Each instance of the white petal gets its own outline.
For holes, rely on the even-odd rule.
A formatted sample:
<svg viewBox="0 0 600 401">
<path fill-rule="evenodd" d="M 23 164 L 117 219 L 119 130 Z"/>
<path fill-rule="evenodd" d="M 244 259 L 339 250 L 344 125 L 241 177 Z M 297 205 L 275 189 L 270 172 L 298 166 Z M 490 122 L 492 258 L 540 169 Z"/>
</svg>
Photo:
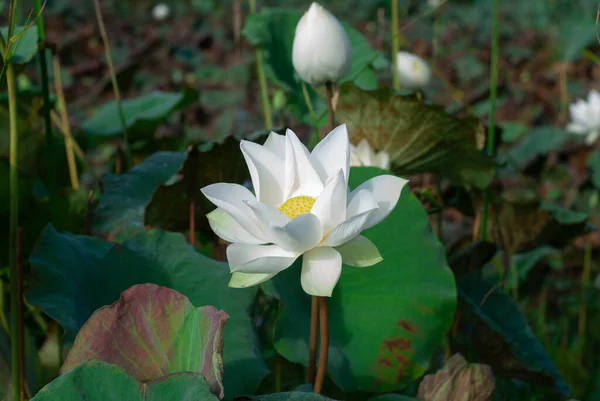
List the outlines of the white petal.
<svg viewBox="0 0 600 401">
<path fill-rule="evenodd" d="M 388 152 L 382 151 L 377 154 L 376 159 L 376 166 L 383 169 L 388 170 L 390 169 L 391 165 L 391 164 Z"/>
<path fill-rule="evenodd" d="M 337 247 L 357 237 L 364 229 L 370 217 L 378 211 L 378 207 L 359 214 L 350 218 L 335 228 L 323 242 L 321 246 L 326 246 Z"/>
<path fill-rule="evenodd" d="M 307 213 L 297 217 L 282 227 L 272 227 L 275 239 L 273 242 L 282 248 L 288 251 L 302 253 L 315 247 L 320 243 L 323 237 L 323 233 L 320 220 L 313 213 Z"/>
<path fill-rule="evenodd" d="M 343 263 L 350 266 L 359 267 L 364 267 L 371 266 L 378 263 L 383 260 L 383 259 L 376 246 L 367 238 L 361 235 L 335 248 L 341 255 Z"/>
<path fill-rule="evenodd" d="M 206 215 L 208 219 L 211 228 L 215 234 L 224 240 L 233 243 L 263 244 L 267 241 L 260 240 L 253 236 L 246 230 L 232 217 L 228 213 L 221 209 L 218 208 Z"/>
<path fill-rule="evenodd" d="M 582 125 L 578 123 L 571 123 L 567 125 L 567 131 L 576 134 L 584 134 L 588 132 L 589 130 L 590 129 L 586 126 Z"/>
<path fill-rule="evenodd" d="M 240 146 L 242 152 L 249 169 L 256 196 L 259 202 L 265 203 L 276 207 L 283 202 L 284 168 L 284 163 L 283 158 L 266 148 L 250 141 L 241 141 Z"/>
<path fill-rule="evenodd" d="M 313 150 L 310 156 L 310 160 L 322 181 L 326 182 L 340 170 L 342 170 L 346 183 L 348 182 L 350 162 L 350 146 L 347 129 L 345 124 L 337 127 L 328 134 L 323 140 L 319 142 Z"/>
<path fill-rule="evenodd" d="M 268 137 L 263 146 L 279 156 L 282 160 L 285 159 L 285 135 L 280 135 L 274 132 L 270 132 Z"/>
<path fill-rule="evenodd" d="M 263 240 L 267 240 L 258 225 L 251 210 L 246 206 L 245 202 L 257 200 L 254 196 L 247 188 L 237 184 L 217 183 L 206 186 L 200 190 L 213 204 L 222 209 L 234 218 L 245 230 L 258 239 Z"/>
<path fill-rule="evenodd" d="M 357 215 L 373 209 L 378 208 L 378 205 L 370 191 L 362 189 L 357 192 L 355 190 L 351 195 L 352 197 L 348 203 L 346 214 L 346 220 Z"/>
<path fill-rule="evenodd" d="M 286 251 L 275 245 L 230 244 L 227 248 L 227 260 L 230 266 L 231 272 L 271 274 L 275 274 L 285 269 L 294 263 L 300 254 Z"/>
<path fill-rule="evenodd" d="M 323 184 L 309 160 L 308 151 L 292 131 L 288 129 L 286 133 L 286 149 L 284 200 L 294 197 L 303 195 L 306 196 L 317 197 L 323 189 Z"/>
<path fill-rule="evenodd" d="M 334 288 L 340 277 L 342 268 L 342 257 L 335 249 L 328 247 L 319 247 L 304 254 L 301 275 L 301 284 L 304 291 L 310 295 L 331 297 Z"/>
<path fill-rule="evenodd" d="M 371 214 L 363 229 L 369 228 L 377 224 L 389 215 L 395 207 L 399 199 L 402 189 L 408 181 L 398 177 L 390 175 L 382 175 L 373 178 L 360 185 L 350 194 L 349 198 L 351 203 L 355 194 L 364 189 L 370 191 L 378 206 L 377 211 Z"/>
<path fill-rule="evenodd" d="M 593 131 L 587 136 L 585 141 L 587 145 L 591 145 L 598 139 L 599 135 L 598 131 Z"/>
<path fill-rule="evenodd" d="M 372 158 L 373 150 L 365 137 L 359 143 L 356 148 L 356 152 L 361 161 L 363 166 L 373 166 Z"/>
<path fill-rule="evenodd" d="M 323 228 L 323 236 L 328 235 L 333 229 L 346 220 L 347 187 L 343 171 L 339 170 L 337 174 L 331 177 L 331 178 L 315 202 L 310 212 L 317 216 L 321 223 Z"/>
<path fill-rule="evenodd" d="M 232 288 L 245 288 L 253 286 L 261 283 L 268 280 L 276 275 L 276 273 L 268 274 L 251 274 L 238 272 L 234 272 L 232 275 L 228 286 Z"/>
</svg>

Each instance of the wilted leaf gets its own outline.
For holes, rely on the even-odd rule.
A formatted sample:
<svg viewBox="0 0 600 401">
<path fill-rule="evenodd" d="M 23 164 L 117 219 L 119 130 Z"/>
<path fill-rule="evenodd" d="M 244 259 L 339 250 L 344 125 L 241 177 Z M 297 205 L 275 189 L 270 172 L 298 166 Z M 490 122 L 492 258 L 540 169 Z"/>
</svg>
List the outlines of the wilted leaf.
<svg viewBox="0 0 600 401">
<path fill-rule="evenodd" d="M 564 395 L 569 395 L 569 387 L 562 378 L 548 355 L 533 333 L 515 300 L 498 288 L 493 288 L 491 284 L 476 275 L 472 274 L 458 281 L 458 295 L 461 302 L 459 308 L 461 321 L 468 321 L 472 327 L 470 333 L 470 343 L 481 362 L 491 366 L 496 375 L 530 381 L 549 386 Z"/>
<path fill-rule="evenodd" d="M 330 338 L 328 373 L 337 386 L 347 392 L 361 390 L 373 392 L 394 391 L 421 376 L 427 368 L 432 354 L 453 322 L 456 298 L 453 274 L 447 266 L 443 247 L 431 231 L 425 210 L 412 193 L 405 187 L 396 208 L 385 220 L 363 233 L 377 246 L 384 260 L 374 266 L 362 268 L 343 267 L 341 277 L 328 301 Z M 308 365 L 311 298 L 300 287 L 300 267 L 298 263 L 261 285 L 268 294 L 280 300 L 274 336 L 274 344 L 277 351 L 290 361 Z M 353 167 L 350 173 L 350 186 L 354 188 L 371 178 L 388 172 L 377 168 Z"/>
<path fill-rule="evenodd" d="M 166 92 L 156 91 L 140 97 L 121 101 L 126 126 L 130 141 L 152 136 L 157 128 L 174 112 L 190 104 L 198 99 L 198 93 L 192 90 L 181 92 Z M 87 135 L 108 137 L 120 135 L 123 130 L 118 108 L 114 100 L 98 107 L 92 116 L 80 125 L 81 130 Z"/>
<path fill-rule="evenodd" d="M 491 260 L 496 255 L 497 249 L 496 245 L 488 242 L 475 242 L 463 249 L 459 250 L 450 256 L 449 260 L 449 264 L 454 273 L 457 278 L 461 277 L 472 271 L 478 270 Z"/>
<path fill-rule="evenodd" d="M 155 230 L 143 234 L 121 244 L 116 244 L 97 238 L 59 233 L 50 225 L 42 233 L 30 258 L 31 268 L 36 280 L 26 293 L 28 301 L 41 309 L 65 328 L 67 338 L 73 338 L 84 324 L 96 310 L 119 299 L 122 292 L 136 284 L 150 283 L 171 288 L 188 297 L 192 305 L 212 305 L 225 311 L 230 317 L 224 331 L 224 372 L 225 395 L 229 400 L 237 395 L 252 393 L 266 373 L 266 369 L 259 355 L 248 312 L 258 288 L 238 289 L 228 288 L 230 273 L 227 264 L 210 259 L 198 253 L 187 243 L 182 235 Z"/>
<path fill-rule="evenodd" d="M 173 373 L 189 372 L 200 373 L 208 381 L 211 392 L 219 398 L 223 398 L 223 364 L 222 357 L 223 345 L 222 330 L 228 318 L 227 314 L 211 306 L 207 306 L 195 308 L 186 297 L 174 290 L 152 284 L 138 284 L 123 292 L 119 301 L 99 309 L 92 315 L 79 331 L 69 355 L 61 368 L 61 373 L 67 372 L 87 360 L 98 359 L 120 367 L 140 382 L 152 381 Z"/>
<path fill-rule="evenodd" d="M 429 172 L 446 176 L 459 184 L 484 189 L 492 180 L 495 169 L 495 163 L 493 159 L 482 154 L 476 146 L 476 134 L 484 127 L 475 119 L 459 119 L 450 115 L 438 108 L 424 104 L 412 96 L 397 96 L 390 87 L 371 91 L 362 90 L 349 83 L 340 86 L 340 95 L 335 116 L 339 122 L 347 124 L 352 143 L 356 143 L 365 136 L 377 151 L 387 151 L 394 167 L 402 174 Z"/>
<path fill-rule="evenodd" d="M 487 401 L 491 396 L 494 390 L 495 386 L 494 378 L 492 370 L 489 365 L 475 364 L 471 364 L 466 361 L 463 356 L 459 354 L 454 354 L 446 363 L 443 368 L 434 374 L 426 375 L 420 384 L 418 394 L 419 399 L 425 401 Z"/>
<path fill-rule="evenodd" d="M 94 234 L 103 236 L 115 240 L 123 240 L 145 231 L 144 224 L 144 217 L 145 211 L 158 187 L 171 179 L 181 168 L 186 158 L 186 154 L 182 152 L 157 152 L 127 172 L 119 175 L 108 174 L 103 177 L 102 184 L 103 193 L 100 202 L 94 212 L 93 229 Z"/>
<path fill-rule="evenodd" d="M 203 377 L 199 374 L 189 372 L 170 375 L 150 382 L 141 383 L 116 366 L 98 360 L 85 363 L 59 377 L 42 389 L 31 401 L 162 401 L 218 401 L 217 397 L 210 393 L 209 385 Z"/>
</svg>

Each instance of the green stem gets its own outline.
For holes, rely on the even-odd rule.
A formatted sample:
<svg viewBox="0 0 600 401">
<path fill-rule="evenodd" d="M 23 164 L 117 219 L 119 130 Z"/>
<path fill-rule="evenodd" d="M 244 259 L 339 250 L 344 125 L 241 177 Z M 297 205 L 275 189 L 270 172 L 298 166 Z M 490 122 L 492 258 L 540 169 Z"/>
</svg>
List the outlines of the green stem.
<svg viewBox="0 0 600 401">
<path fill-rule="evenodd" d="M 590 284 L 592 253 L 592 247 L 591 240 L 586 241 L 584 254 L 583 269 L 581 277 L 581 289 L 579 311 L 578 331 L 579 337 L 579 349 L 581 353 L 584 349 L 587 323 L 587 308 L 586 297 Z M 590 210 L 590 221 L 593 221 L 596 207 L 598 203 L 598 192 L 594 192 L 590 198 L 589 202 Z"/>
<path fill-rule="evenodd" d="M 42 88 L 42 94 L 44 103 L 42 109 L 44 121 L 46 140 L 46 145 L 48 176 L 48 185 L 50 196 L 51 212 L 53 209 L 53 202 L 55 197 L 56 185 L 56 173 L 54 147 L 54 142 L 50 112 L 51 108 L 49 98 L 49 82 L 47 66 L 46 50 L 42 47 L 45 41 L 45 32 L 43 16 L 41 12 L 41 0 L 34 0 L 34 7 L 38 17 L 36 21 L 38 36 L 38 41 L 42 46 L 39 56 L 40 71 Z"/>
<path fill-rule="evenodd" d="M 399 91 L 400 87 L 400 83 L 398 71 L 397 58 L 397 54 L 400 49 L 399 22 L 398 0 L 391 0 L 391 12 L 392 22 L 391 27 L 392 49 L 392 70 L 393 88 Z"/>
<path fill-rule="evenodd" d="M 10 60 L 9 44 L 4 53 L 4 62 L 6 66 L 6 75 L 9 111 L 10 147 L 10 155 L 9 159 L 10 169 L 10 216 L 9 239 L 9 265 L 10 283 L 11 315 L 11 366 L 13 393 L 13 400 L 20 400 L 21 381 L 20 370 L 21 361 L 19 351 L 21 347 L 19 333 L 19 310 L 20 306 L 17 258 L 17 252 L 18 202 L 18 139 L 17 116 L 17 100 L 14 67 Z M 14 29 L 17 1 L 11 0 L 10 5 L 9 23 L 7 41 L 10 43 Z"/>
<path fill-rule="evenodd" d="M 489 122 L 487 136 L 487 153 L 492 157 L 495 152 L 494 146 L 495 140 L 495 120 L 497 92 L 498 70 L 498 57 L 499 53 L 498 32 L 498 0 L 492 0 L 492 27 L 491 50 L 490 81 L 490 109 Z M 480 225 L 480 241 L 486 241 L 487 233 L 487 226 L 488 212 L 491 195 L 489 186 L 485 191 L 484 196 L 484 201 L 482 215 Z"/>
<path fill-rule="evenodd" d="M 121 103 L 121 99 L 116 73 L 113 62 L 111 52 L 110 44 L 103 20 L 102 12 L 99 0 L 94 0 L 95 9 L 98 23 L 105 51 L 105 55 L 110 74 L 114 94 L 119 116 L 122 126 L 122 132 L 124 144 L 123 148 L 128 168 L 132 166 L 132 158 L 129 145 L 127 128 L 125 116 Z"/>
<path fill-rule="evenodd" d="M 261 105 L 263 116 L 264 125 L 266 130 L 271 130 L 273 126 L 271 108 L 263 62 L 263 55 L 261 47 L 257 46 L 254 50 L 256 69 L 260 92 Z M 251 14 L 256 13 L 256 7 L 255 0 L 249 0 L 249 10 Z"/>
<path fill-rule="evenodd" d="M 318 125 L 318 120 L 315 114 L 307 87 L 304 81 L 301 81 L 301 86 L 304 100 L 309 112 L 312 121 L 313 131 L 313 135 L 309 147 L 312 149 L 318 143 L 320 139 Z"/>
</svg>

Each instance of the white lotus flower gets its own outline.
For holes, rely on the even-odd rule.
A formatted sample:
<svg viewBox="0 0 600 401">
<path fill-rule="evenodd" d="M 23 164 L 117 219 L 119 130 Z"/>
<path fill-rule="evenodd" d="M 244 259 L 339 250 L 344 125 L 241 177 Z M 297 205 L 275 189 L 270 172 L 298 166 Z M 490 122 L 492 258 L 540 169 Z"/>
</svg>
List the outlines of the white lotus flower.
<svg viewBox="0 0 600 401">
<path fill-rule="evenodd" d="M 155 20 L 160 21 L 162 21 L 168 17 L 170 13 L 170 9 L 168 5 L 164 3 L 159 3 L 154 6 L 152 10 L 152 14 Z"/>
<path fill-rule="evenodd" d="M 336 82 L 351 70 L 352 50 L 348 36 L 341 24 L 335 17 L 320 5 L 313 2 L 308 10 L 301 18 L 296 27 L 292 53 L 293 66 L 301 79 L 310 84 L 319 85 L 328 82 Z"/>
<path fill-rule="evenodd" d="M 376 152 L 370 145 L 366 138 L 363 138 L 356 147 L 350 143 L 350 166 L 358 166 L 377 167 L 388 170 L 390 167 L 390 161 L 388 153 L 384 151 Z"/>
<path fill-rule="evenodd" d="M 431 8 L 435 8 L 434 9 L 439 7 L 447 1 L 445 0 L 428 0 L 428 4 Z"/>
<path fill-rule="evenodd" d="M 330 296 L 341 274 L 342 264 L 359 267 L 371 266 L 383 260 L 375 244 L 359 233 L 377 224 L 390 214 L 396 205 L 406 180 L 390 175 L 382 175 L 365 182 L 348 194 L 348 179 L 350 171 L 349 139 L 346 128 L 343 124 L 335 129 L 310 152 L 290 129 L 284 136 L 272 132 L 263 146 L 249 141 L 242 141 L 240 147 L 249 169 L 256 196 L 239 184 L 218 183 L 204 187 L 201 191 L 218 208 L 207 215 L 212 230 L 221 238 L 231 243 L 227 248 L 227 257 L 233 276 L 228 286 L 241 288 L 255 285 L 267 280 L 292 265 L 296 259 L 303 255 L 301 282 L 303 290 L 311 295 Z"/>
<path fill-rule="evenodd" d="M 424 87 L 428 84 L 431 78 L 431 69 L 425 61 L 413 53 L 402 51 L 397 53 L 397 68 L 401 87 L 412 90 L 422 89 Z"/>
<path fill-rule="evenodd" d="M 587 101 L 580 99 L 569 106 L 571 118 L 571 123 L 567 125 L 567 130 L 574 134 L 586 136 L 585 141 L 589 146 L 597 140 L 600 135 L 600 92 L 593 90 L 588 93 Z"/>
</svg>

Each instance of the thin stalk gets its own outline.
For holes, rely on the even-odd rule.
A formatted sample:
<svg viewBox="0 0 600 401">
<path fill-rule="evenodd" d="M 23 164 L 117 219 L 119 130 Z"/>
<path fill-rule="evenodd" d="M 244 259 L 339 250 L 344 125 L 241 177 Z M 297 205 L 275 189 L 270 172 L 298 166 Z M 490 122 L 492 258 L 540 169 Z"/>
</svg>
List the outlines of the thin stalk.
<svg viewBox="0 0 600 401">
<path fill-rule="evenodd" d="M 61 130 L 65 133 L 65 148 L 69 171 L 71 186 L 73 190 L 77 190 L 79 187 L 79 181 L 77 167 L 74 152 L 74 147 L 71 139 L 72 137 L 70 129 L 68 113 L 66 107 L 66 103 L 62 86 L 60 70 L 60 62 L 57 54 L 53 56 L 53 61 L 55 84 L 55 89 L 57 97 L 57 104 L 60 115 Z"/>
<path fill-rule="evenodd" d="M 592 253 L 592 244 L 590 238 L 586 242 L 584 254 L 583 269 L 581 277 L 581 289 L 579 311 L 578 331 L 579 337 L 579 349 L 581 353 L 584 349 L 587 324 L 587 308 L 586 297 L 590 284 Z M 590 221 L 593 221 L 596 207 L 598 202 L 598 192 L 594 192 L 590 198 L 589 202 L 590 210 Z"/>
<path fill-rule="evenodd" d="M 93 213 L 93 192 L 91 189 L 88 194 L 88 198 L 86 214 L 86 218 L 84 234 L 87 236 L 91 236 L 92 231 Z"/>
<path fill-rule="evenodd" d="M 17 104 L 16 84 L 14 67 L 10 60 L 10 51 L 8 47 L 3 49 L 4 64 L 6 68 L 6 78 L 8 95 L 10 152 L 9 161 L 10 170 L 9 174 L 10 202 L 9 247 L 9 261 L 11 313 L 11 366 L 13 393 L 13 400 L 21 400 L 20 394 L 21 390 L 21 366 L 22 362 L 19 351 L 21 346 L 19 332 L 19 313 L 20 307 L 17 252 L 18 236 L 18 215 L 19 211 L 18 196 L 18 149 Z M 17 0 L 11 0 L 10 5 L 7 42 L 10 43 L 14 29 L 17 4 Z"/>
<path fill-rule="evenodd" d="M 512 252 L 507 252 L 508 269 L 509 268 L 510 269 L 512 280 L 512 295 L 515 300 L 518 300 L 519 296 L 519 284 L 517 267 L 513 257 Z"/>
<path fill-rule="evenodd" d="M 190 161 L 191 167 L 191 173 L 189 177 L 188 189 L 189 207 L 189 243 L 194 247 L 196 242 L 195 227 L 196 196 L 198 184 L 198 156 L 199 158 L 197 146 L 193 146 L 189 154 Z"/>
<path fill-rule="evenodd" d="M 319 297 L 319 315 L 320 337 L 319 363 L 316 376 L 314 389 L 314 393 L 321 394 L 323 387 L 324 380 L 327 368 L 328 357 L 329 339 L 328 320 L 327 297 Z"/>
<path fill-rule="evenodd" d="M 54 151 L 54 139 L 52 129 L 51 116 L 50 118 L 51 107 L 49 97 L 49 80 L 48 75 L 46 51 L 43 46 L 45 41 L 45 32 L 43 15 L 41 11 L 42 9 L 41 0 L 34 0 L 35 11 L 38 15 L 36 20 L 38 37 L 38 42 L 41 46 L 39 53 L 40 75 L 41 79 L 43 102 L 42 110 L 44 121 L 46 141 L 47 173 L 48 186 L 50 195 L 50 200 L 51 210 L 53 210 L 52 206 L 55 198 L 56 186 L 56 159 Z"/>
<path fill-rule="evenodd" d="M 275 392 L 277 393 L 281 392 L 282 386 L 282 358 L 280 354 L 277 354 L 275 360 L 275 370 L 274 374 L 275 388 Z"/>
<path fill-rule="evenodd" d="M 110 44 L 103 20 L 102 12 L 99 0 L 94 0 L 95 11 L 105 51 L 105 55 L 111 79 L 114 94 L 120 120 L 122 125 L 122 129 L 124 154 L 128 168 L 132 166 L 132 159 L 129 145 L 126 121 L 124 112 L 122 106 L 120 92 L 118 85 L 116 74 L 112 58 Z"/>
<path fill-rule="evenodd" d="M 334 129 L 335 123 L 335 111 L 333 101 L 334 103 L 333 83 L 327 81 L 326 85 L 328 102 L 328 120 L 329 132 L 330 132 Z"/>
<path fill-rule="evenodd" d="M 492 0 L 492 27 L 491 50 L 491 61 L 490 68 L 491 72 L 490 81 L 490 108 L 489 123 L 487 135 L 487 153 L 493 157 L 495 151 L 494 147 L 495 139 L 495 120 L 497 92 L 498 70 L 499 43 L 498 36 L 498 0 Z M 482 215 L 480 223 L 480 241 L 486 241 L 487 237 L 487 228 L 488 212 L 491 195 L 491 190 L 488 186 L 485 191 L 484 196 L 484 201 Z"/>
<path fill-rule="evenodd" d="M 319 142 L 320 138 L 318 127 L 318 119 L 315 114 L 305 81 L 301 81 L 301 86 L 304 100 L 309 112 L 312 121 L 313 131 L 313 136 L 310 142 L 312 146 L 309 147 L 313 148 Z"/>
<path fill-rule="evenodd" d="M 397 54 L 400 50 L 399 21 L 399 17 L 398 0 L 391 0 L 391 12 L 392 22 L 391 27 L 392 49 L 392 70 L 393 88 L 399 91 L 400 87 L 400 83 L 397 65 Z"/>
<path fill-rule="evenodd" d="M 311 296 L 311 318 L 310 333 L 309 354 L 308 377 L 308 382 L 314 385 L 315 384 L 316 370 L 316 365 L 317 345 L 318 323 L 318 312 L 319 308 L 317 296 Z"/>
<path fill-rule="evenodd" d="M 266 79 L 264 71 L 262 48 L 258 45 L 254 50 L 256 69 L 260 92 L 261 106 L 262 108 L 264 125 L 266 130 L 271 130 L 273 126 L 271 108 Z M 250 14 L 254 14 L 256 11 L 256 7 L 255 0 L 249 0 L 249 8 Z"/>
<path fill-rule="evenodd" d="M 18 324 L 18 340 L 15 342 L 18 344 L 19 366 L 19 375 L 20 385 L 19 389 L 20 399 L 24 401 L 26 394 L 24 368 L 24 323 L 23 300 L 23 278 L 22 255 L 22 230 L 19 226 L 17 230 L 17 276 L 18 296 L 19 300 L 18 305 L 18 314 L 17 318 Z"/>
</svg>

